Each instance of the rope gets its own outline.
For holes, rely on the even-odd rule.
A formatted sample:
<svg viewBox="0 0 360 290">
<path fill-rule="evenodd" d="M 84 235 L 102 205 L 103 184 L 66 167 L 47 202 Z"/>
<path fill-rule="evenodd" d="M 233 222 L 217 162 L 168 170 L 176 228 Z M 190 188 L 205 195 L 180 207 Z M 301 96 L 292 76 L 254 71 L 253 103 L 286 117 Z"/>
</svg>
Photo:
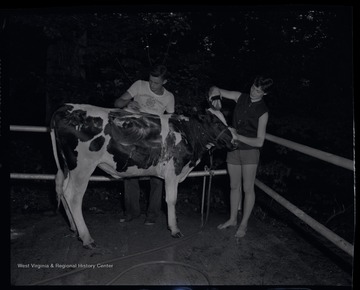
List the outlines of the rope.
<svg viewBox="0 0 360 290">
<path fill-rule="evenodd" d="M 213 150 L 209 150 L 210 159 L 209 176 L 208 190 L 207 199 L 207 208 L 206 213 L 205 224 L 207 223 L 209 215 L 210 209 L 211 191 L 212 177 L 214 174 L 212 170 L 213 166 Z"/>
<path fill-rule="evenodd" d="M 102 264 L 109 264 L 127 259 L 151 253 L 162 250 L 169 247 L 175 246 L 194 237 L 196 235 L 202 231 L 201 227 L 199 230 L 188 236 L 181 238 L 181 239 L 171 243 L 161 246 L 147 250 L 124 256 L 119 257 L 101 262 L 97 263 L 97 264 L 101 265 Z M 77 269 L 51 278 L 45 279 L 28 285 L 39 285 L 50 281 L 68 276 L 74 274 L 87 270 L 89 269 L 87 268 L 79 268 Z"/>
<path fill-rule="evenodd" d="M 202 194 L 201 211 L 201 227 L 205 226 L 204 225 L 204 207 L 205 197 L 206 181 L 206 175 L 204 175 L 203 180 L 203 187 Z M 204 171 L 207 171 L 207 166 L 205 166 L 204 169 Z"/>
<path fill-rule="evenodd" d="M 193 269 L 197 271 L 205 277 L 208 283 L 208 285 L 211 285 L 211 281 L 209 276 L 204 272 L 197 268 L 189 264 L 181 263 L 183 262 L 171 261 L 165 261 L 161 260 L 159 261 L 153 261 L 141 263 L 128 268 L 120 273 L 114 278 L 107 283 L 106 285 L 111 285 L 122 276 L 126 273 L 132 270 L 143 266 L 160 264 L 175 265 L 179 265 L 185 267 L 187 267 Z"/>
<path fill-rule="evenodd" d="M 210 165 L 209 167 L 205 165 L 204 170 L 205 171 L 209 173 L 209 178 L 207 196 L 207 203 L 206 214 L 205 223 L 204 221 L 203 214 L 205 197 L 206 181 L 206 175 L 204 175 L 203 184 L 202 200 L 201 215 L 201 225 L 202 227 L 207 223 L 210 210 L 211 191 L 212 177 L 214 175 L 214 171 L 212 170 L 213 164 L 213 150 L 210 149 L 209 151 L 210 161 Z"/>
</svg>

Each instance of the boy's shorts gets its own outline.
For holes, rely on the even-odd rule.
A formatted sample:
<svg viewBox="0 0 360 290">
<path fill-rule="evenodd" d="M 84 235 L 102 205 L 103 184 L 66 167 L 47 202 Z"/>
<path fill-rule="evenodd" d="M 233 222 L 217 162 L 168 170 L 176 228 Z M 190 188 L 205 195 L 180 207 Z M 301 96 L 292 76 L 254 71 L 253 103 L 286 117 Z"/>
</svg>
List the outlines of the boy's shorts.
<svg viewBox="0 0 360 290">
<path fill-rule="evenodd" d="M 246 150 L 236 149 L 238 150 L 234 150 L 227 153 L 227 157 L 226 162 L 230 164 L 236 165 L 257 164 L 259 163 L 260 151 L 259 149 L 252 149 Z"/>
</svg>

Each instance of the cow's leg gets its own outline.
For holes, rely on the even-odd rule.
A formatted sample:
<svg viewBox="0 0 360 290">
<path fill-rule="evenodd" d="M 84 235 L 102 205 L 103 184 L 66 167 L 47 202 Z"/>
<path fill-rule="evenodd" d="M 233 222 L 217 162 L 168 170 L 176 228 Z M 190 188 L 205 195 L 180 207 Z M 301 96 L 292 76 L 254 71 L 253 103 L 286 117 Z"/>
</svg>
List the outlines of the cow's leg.
<svg viewBox="0 0 360 290">
<path fill-rule="evenodd" d="M 56 186 L 56 190 L 59 202 L 61 201 L 65 210 L 67 216 L 70 224 L 70 227 L 71 231 L 76 232 L 76 227 L 68 205 L 64 196 L 64 193 L 69 180 L 69 176 L 65 179 L 64 180 L 64 175 L 62 170 L 59 169 L 56 175 L 55 180 Z"/>
<path fill-rule="evenodd" d="M 168 226 L 171 231 L 171 236 L 175 238 L 179 238 L 183 236 L 183 235 L 180 230 L 177 226 L 176 215 L 176 211 L 175 207 L 177 199 L 178 181 L 174 179 L 176 178 L 170 177 L 165 177 L 165 182 L 166 200 L 168 212 Z"/>
<path fill-rule="evenodd" d="M 96 245 L 89 232 L 84 220 L 82 212 L 82 205 L 83 197 L 87 187 L 89 179 L 93 171 L 88 169 L 82 171 L 77 168 L 69 173 L 69 181 L 64 192 L 64 197 L 68 206 L 71 215 L 74 221 L 79 237 L 82 241 L 85 248 L 93 249 Z"/>
<path fill-rule="evenodd" d="M 61 196 L 61 201 L 65 210 L 67 216 L 70 224 L 70 230 L 76 233 L 77 231 L 75 223 L 72 215 L 67 201 L 64 195 Z"/>
</svg>

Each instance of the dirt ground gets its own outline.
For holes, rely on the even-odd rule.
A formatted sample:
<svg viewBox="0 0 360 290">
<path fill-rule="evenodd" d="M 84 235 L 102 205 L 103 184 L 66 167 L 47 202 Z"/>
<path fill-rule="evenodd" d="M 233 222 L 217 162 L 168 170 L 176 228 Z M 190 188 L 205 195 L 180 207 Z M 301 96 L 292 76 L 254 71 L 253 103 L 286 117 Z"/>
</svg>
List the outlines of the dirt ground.
<svg viewBox="0 0 360 290">
<path fill-rule="evenodd" d="M 341 286 L 351 289 L 353 281 L 352 274 L 352 262 L 346 254 L 328 244 L 324 248 L 323 241 L 313 237 L 309 238 L 298 230 L 279 224 L 275 225 L 253 216 L 250 221 L 247 235 L 238 242 L 234 237 L 236 229 L 217 230 L 216 226 L 227 218 L 227 214 L 212 212 L 202 228 L 200 213 L 178 212 L 178 224 L 184 235 L 181 239 L 173 239 L 167 229 L 165 213 L 160 217 L 155 225 L 147 226 L 143 224 L 145 216 L 128 223 L 119 223 L 119 214 L 89 211 L 85 211 L 84 216 L 91 234 L 99 246 L 96 250 L 84 249 L 80 241 L 72 235 L 66 221 L 62 215 L 49 213 L 39 214 L 14 214 L 11 218 L 12 237 L 11 242 L 11 285 L 150 285 L 186 285 L 238 286 L 251 285 L 280 286 Z"/>
</svg>

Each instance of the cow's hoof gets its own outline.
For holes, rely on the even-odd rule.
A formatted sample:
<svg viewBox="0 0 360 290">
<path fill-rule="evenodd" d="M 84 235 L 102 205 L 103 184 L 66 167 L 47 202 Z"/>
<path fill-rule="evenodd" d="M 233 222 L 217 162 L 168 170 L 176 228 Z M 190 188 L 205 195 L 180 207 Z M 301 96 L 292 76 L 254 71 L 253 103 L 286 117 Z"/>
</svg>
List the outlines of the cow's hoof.
<svg viewBox="0 0 360 290">
<path fill-rule="evenodd" d="M 91 242 L 91 243 L 87 245 L 83 245 L 84 248 L 87 249 L 92 250 L 96 248 L 97 248 L 97 246 L 95 242 Z"/>
<path fill-rule="evenodd" d="M 181 232 L 177 232 L 179 233 L 172 234 L 170 235 L 174 238 L 180 238 L 184 236 Z"/>
</svg>

